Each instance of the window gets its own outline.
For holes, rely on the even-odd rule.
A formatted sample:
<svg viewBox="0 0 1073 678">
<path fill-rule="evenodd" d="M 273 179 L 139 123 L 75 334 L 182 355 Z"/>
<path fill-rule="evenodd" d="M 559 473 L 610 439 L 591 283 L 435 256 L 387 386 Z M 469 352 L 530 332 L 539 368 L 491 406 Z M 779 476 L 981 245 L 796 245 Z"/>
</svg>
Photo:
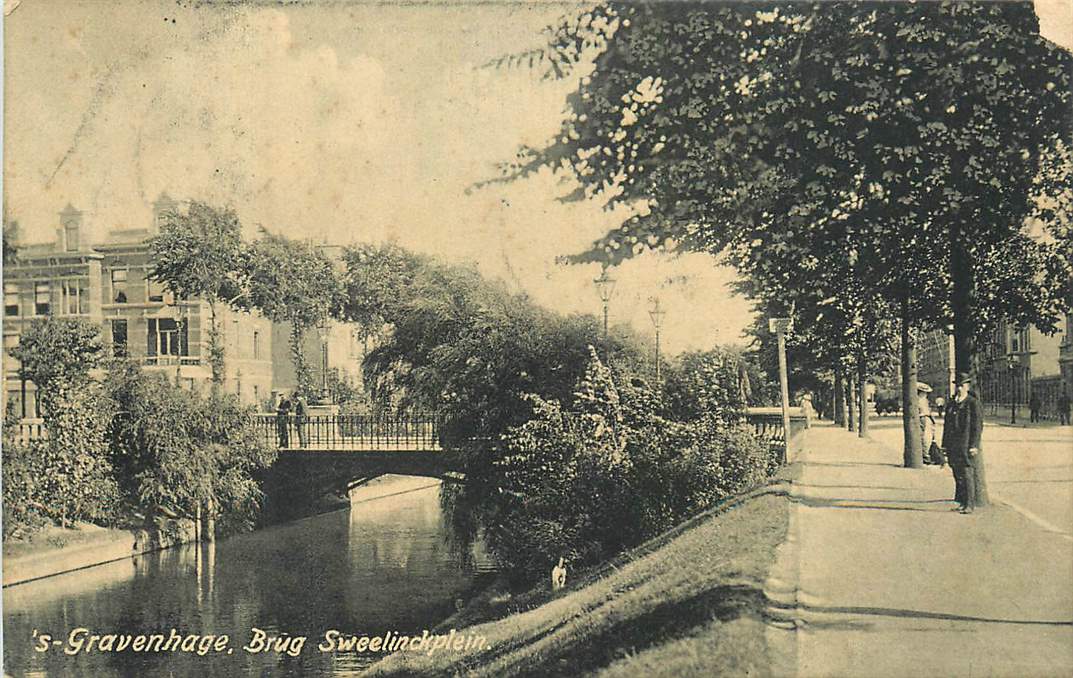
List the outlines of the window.
<svg viewBox="0 0 1073 678">
<path fill-rule="evenodd" d="M 12 283 L 4 283 L 5 312 L 5 316 L 18 316 L 20 312 L 20 303 L 18 286 Z"/>
<path fill-rule="evenodd" d="M 19 342 L 19 335 L 15 334 L 5 334 L 3 337 L 3 355 L 5 368 L 9 370 L 17 370 L 20 366 L 19 361 L 14 358 L 11 354 L 11 350 L 15 348 Z"/>
<path fill-rule="evenodd" d="M 61 283 L 61 289 L 62 297 L 60 310 L 62 315 L 71 315 L 84 314 L 88 312 L 88 302 L 89 296 L 86 281 L 70 280 L 66 280 Z"/>
<path fill-rule="evenodd" d="M 186 355 L 186 339 L 185 324 L 181 329 L 176 320 L 167 318 L 157 319 L 150 318 L 148 322 L 147 355 L 151 357 L 160 356 L 175 356 Z"/>
<path fill-rule="evenodd" d="M 43 316 L 50 314 L 51 288 L 50 283 L 37 283 L 35 286 L 35 315 Z"/>
<path fill-rule="evenodd" d="M 79 250 L 79 228 L 77 223 L 67 223 L 64 228 L 66 251 L 73 252 Z"/>
<path fill-rule="evenodd" d="M 147 300 L 152 303 L 164 303 L 164 287 L 162 283 L 146 278 L 147 292 Z"/>
<path fill-rule="evenodd" d="M 1011 353 L 1020 353 L 1029 351 L 1029 332 L 1027 328 L 1013 328 L 1011 331 Z"/>
<path fill-rule="evenodd" d="M 128 354 L 128 335 L 127 320 L 124 319 L 120 320 L 111 320 L 111 331 L 113 350 L 114 357 L 126 357 Z"/>
<path fill-rule="evenodd" d="M 259 336 L 259 331 L 255 330 L 254 329 L 253 334 L 252 343 L 253 341 L 252 350 L 252 355 L 253 359 L 260 359 Z"/>
<path fill-rule="evenodd" d="M 128 271 L 124 269 L 111 270 L 112 299 L 113 303 L 122 304 L 127 303 L 127 290 Z"/>
</svg>

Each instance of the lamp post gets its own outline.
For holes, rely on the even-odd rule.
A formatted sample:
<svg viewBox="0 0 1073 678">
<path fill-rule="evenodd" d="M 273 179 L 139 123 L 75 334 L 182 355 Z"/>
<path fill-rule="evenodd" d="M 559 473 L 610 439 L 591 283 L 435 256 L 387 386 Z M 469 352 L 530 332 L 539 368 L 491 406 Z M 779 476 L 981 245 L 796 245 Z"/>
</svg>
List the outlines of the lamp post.
<svg viewBox="0 0 1073 678">
<path fill-rule="evenodd" d="M 330 332 L 330 327 L 326 321 L 317 327 L 319 337 L 321 341 L 321 364 L 322 372 L 321 401 L 326 404 L 329 400 L 327 376 L 328 368 L 328 351 L 327 344 Z"/>
<path fill-rule="evenodd" d="M 649 313 L 655 329 L 655 360 L 656 380 L 658 384 L 661 378 L 660 347 L 660 332 L 663 319 L 667 312 L 661 309 L 660 300 L 654 297 L 651 299 L 652 305 Z"/>
<path fill-rule="evenodd" d="M 783 460 L 789 462 L 790 443 L 791 439 L 789 411 L 788 382 L 788 372 L 786 354 L 786 333 L 792 330 L 792 321 L 790 317 L 780 317 L 776 318 L 769 318 L 769 332 L 776 334 L 777 338 L 780 384 L 781 405 L 786 458 Z"/>
<path fill-rule="evenodd" d="M 1011 353 L 1007 355 L 1008 367 L 1010 378 L 1011 410 L 1011 424 L 1016 424 L 1017 390 L 1017 375 L 1019 363 L 1019 356 Z"/>
<path fill-rule="evenodd" d="M 948 370 L 948 398 L 953 398 L 956 393 L 956 351 L 954 326 L 950 323 L 947 327 L 947 348 Z"/>
<path fill-rule="evenodd" d="M 609 302 L 613 293 L 614 288 L 617 281 L 608 276 L 606 265 L 603 269 L 600 277 L 594 280 L 603 305 L 603 325 L 604 339 L 607 340 L 609 328 L 608 323 Z"/>
</svg>

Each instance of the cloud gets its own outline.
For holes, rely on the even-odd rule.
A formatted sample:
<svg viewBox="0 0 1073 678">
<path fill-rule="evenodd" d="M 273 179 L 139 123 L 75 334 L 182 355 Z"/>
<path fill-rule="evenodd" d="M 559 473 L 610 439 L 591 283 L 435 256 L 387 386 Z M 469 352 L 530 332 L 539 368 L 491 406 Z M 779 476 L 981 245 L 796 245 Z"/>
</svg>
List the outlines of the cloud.
<svg viewBox="0 0 1073 678">
<path fill-rule="evenodd" d="M 547 170 L 528 180 L 466 193 L 473 184 L 494 175 L 496 162 L 512 157 L 519 144 L 538 145 L 557 131 L 566 96 L 576 82 L 543 82 L 530 71 L 479 68 L 489 55 L 518 48 L 494 11 L 534 24 L 531 31 L 511 23 L 511 30 L 536 37 L 545 20 L 508 8 L 483 10 L 479 17 L 445 8 L 363 8 L 359 11 L 234 7 L 201 9 L 162 18 L 137 5 L 108 16 L 76 17 L 63 45 L 29 64 L 16 60 L 9 128 L 17 131 L 5 166 L 12 212 L 37 240 L 52 236 L 58 210 L 69 201 L 84 210 L 99 235 L 114 228 L 143 226 L 150 222 L 150 204 L 160 192 L 234 206 L 252 233 L 258 223 L 280 233 L 341 242 L 394 240 L 407 247 L 457 261 L 468 260 L 543 304 L 565 312 L 600 312 L 590 268 L 556 265 L 555 258 L 582 250 L 625 217 L 589 202 L 563 204 L 554 199 L 567 191 Z M 713 313 L 702 305 L 725 297 L 726 274 L 700 255 L 675 259 L 649 254 L 623 265 L 612 318 L 648 330 L 647 298 L 660 293 L 669 316 L 664 345 L 670 350 L 710 346 L 719 327 L 721 339 L 733 339 L 743 323 L 737 311 Z M 24 47 L 40 44 L 59 17 L 40 15 L 34 22 L 38 43 L 24 23 L 14 37 Z M 116 40 L 115 22 L 140 28 Z M 34 134 L 24 128 L 49 110 Z M 690 285 L 665 285 L 666 280 L 686 277 Z"/>
</svg>

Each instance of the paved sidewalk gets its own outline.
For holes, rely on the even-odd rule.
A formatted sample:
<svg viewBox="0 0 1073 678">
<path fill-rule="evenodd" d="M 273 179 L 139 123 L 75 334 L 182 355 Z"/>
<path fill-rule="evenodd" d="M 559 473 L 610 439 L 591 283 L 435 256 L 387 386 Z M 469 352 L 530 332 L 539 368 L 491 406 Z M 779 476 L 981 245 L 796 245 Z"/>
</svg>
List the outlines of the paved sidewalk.
<svg viewBox="0 0 1073 678">
<path fill-rule="evenodd" d="M 901 451 L 860 439 L 834 426 L 821 424 L 810 430 L 791 493 L 793 503 L 790 531 L 767 586 L 774 618 L 784 620 L 768 633 L 779 676 L 904 677 L 1008 676 L 1014 678 L 1073 675 L 1073 545 L 1005 506 L 998 506 L 966 516 L 951 511 L 953 483 L 948 469 L 901 469 Z"/>
</svg>

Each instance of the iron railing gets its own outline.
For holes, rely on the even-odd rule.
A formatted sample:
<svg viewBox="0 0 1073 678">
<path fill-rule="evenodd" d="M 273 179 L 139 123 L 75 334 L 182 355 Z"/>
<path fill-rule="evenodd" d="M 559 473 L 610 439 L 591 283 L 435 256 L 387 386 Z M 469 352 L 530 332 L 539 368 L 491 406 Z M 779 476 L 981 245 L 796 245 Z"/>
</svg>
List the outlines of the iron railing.
<svg viewBox="0 0 1073 678">
<path fill-rule="evenodd" d="M 262 438 L 272 446 L 293 450 L 385 451 L 441 451 L 442 419 L 439 415 L 419 412 L 403 413 L 391 413 L 356 415 L 313 415 L 299 418 L 295 415 L 255 414 L 254 422 Z M 801 433 L 809 426 L 806 417 L 795 407 L 790 416 L 790 443 L 787 447 L 780 409 L 776 408 L 748 408 L 745 419 L 757 437 L 786 460 L 786 456 L 801 447 Z M 17 423 L 16 440 L 23 443 L 47 437 L 47 431 L 42 418 L 23 418 Z"/>
<path fill-rule="evenodd" d="M 283 449 L 304 450 L 373 451 L 441 451 L 442 419 L 433 413 L 400 413 L 348 415 L 316 415 L 308 416 L 265 414 L 255 415 L 254 420 L 260 433 L 269 444 Z"/>
</svg>

